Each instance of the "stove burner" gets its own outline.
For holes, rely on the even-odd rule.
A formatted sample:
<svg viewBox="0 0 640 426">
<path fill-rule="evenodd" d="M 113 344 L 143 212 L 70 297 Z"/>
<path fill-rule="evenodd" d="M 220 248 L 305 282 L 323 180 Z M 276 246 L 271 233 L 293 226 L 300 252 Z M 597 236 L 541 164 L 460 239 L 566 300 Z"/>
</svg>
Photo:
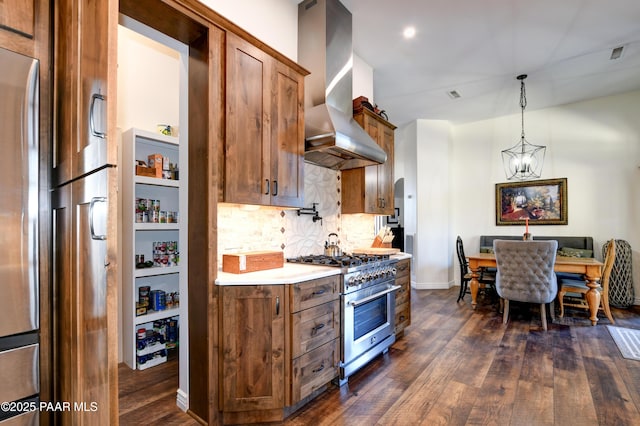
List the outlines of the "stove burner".
<svg viewBox="0 0 640 426">
<path fill-rule="evenodd" d="M 353 267 L 390 259 L 388 255 L 369 255 L 359 254 L 357 255 L 329 256 L 323 255 L 312 255 L 300 256 L 296 258 L 291 258 L 287 259 L 288 262 L 297 263 L 304 263 L 318 265 L 342 267 Z"/>
</svg>

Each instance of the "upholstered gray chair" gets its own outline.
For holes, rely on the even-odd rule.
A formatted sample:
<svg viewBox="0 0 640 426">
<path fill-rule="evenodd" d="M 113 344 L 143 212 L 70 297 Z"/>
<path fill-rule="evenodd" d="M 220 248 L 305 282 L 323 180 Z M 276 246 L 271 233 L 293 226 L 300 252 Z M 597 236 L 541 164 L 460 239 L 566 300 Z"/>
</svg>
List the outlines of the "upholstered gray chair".
<svg viewBox="0 0 640 426">
<path fill-rule="evenodd" d="M 547 331 L 546 312 L 546 304 L 552 302 L 557 295 L 558 287 L 554 269 L 558 242 L 553 240 L 537 241 L 494 240 L 493 245 L 497 263 L 496 290 L 499 296 L 504 299 L 504 307 L 503 322 L 507 324 L 509 309 L 509 301 L 516 301 L 540 304 L 541 319 L 543 329 Z"/>
</svg>

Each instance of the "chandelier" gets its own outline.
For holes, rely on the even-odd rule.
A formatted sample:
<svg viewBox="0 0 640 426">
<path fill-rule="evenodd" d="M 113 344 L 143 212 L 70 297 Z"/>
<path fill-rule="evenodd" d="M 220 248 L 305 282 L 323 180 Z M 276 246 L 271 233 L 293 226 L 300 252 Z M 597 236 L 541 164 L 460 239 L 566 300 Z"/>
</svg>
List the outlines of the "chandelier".
<svg viewBox="0 0 640 426">
<path fill-rule="evenodd" d="M 546 150 L 546 146 L 535 145 L 530 143 L 525 139 L 524 124 L 524 111 L 527 103 L 526 98 L 525 85 L 524 81 L 528 76 L 525 74 L 517 76 L 521 83 L 520 96 L 521 118 L 522 129 L 519 143 L 508 149 L 501 151 L 504 169 L 508 180 L 514 179 L 525 180 L 540 177 L 543 165 Z"/>
</svg>

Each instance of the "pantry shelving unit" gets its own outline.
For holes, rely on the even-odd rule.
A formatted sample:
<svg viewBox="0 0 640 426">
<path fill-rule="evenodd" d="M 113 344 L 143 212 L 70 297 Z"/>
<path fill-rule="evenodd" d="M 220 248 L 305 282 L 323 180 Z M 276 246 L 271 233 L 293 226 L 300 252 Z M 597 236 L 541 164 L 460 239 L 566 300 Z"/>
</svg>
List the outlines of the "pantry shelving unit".
<svg viewBox="0 0 640 426">
<path fill-rule="evenodd" d="M 142 328 L 153 329 L 155 321 L 171 319 L 179 320 L 184 304 L 168 306 L 164 309 L 137 314 L 140 286 L 149 286 L 151 290 L 162 290 L 167 294 L 187 294 L 187 229 L 186 222 L 188 201 L 187 180 L 187 148 L 179 143 L 179 138 L 139 129 L 132 128 L 122 133 L 122 230 L 122 264 L 123 360 L 131 369 L 146 369 L 165 361 L 167 344 L 154 344 L 138 349 L 137 331 Z M 136 175 L 136 161 L 148 162 L 148 156 L 158 154 L 177 166 L 177 179 Z M 154 242 L 177 241 L 176 253 L 159 254 L 155 249 Z M 159 201 L 158 213 L 152 215 L 152 208 L 145 217 L 140 214 L 140 200 L 152 200 Z M 137 268 L 137 257 L 143 255 L 146 262 L 153 261 L 153 266 Z M 159 212 L 171 212 L 178 220 L 167 224 L 165 216 Z M 160 217 L 165 217 L 164 222 L 160 223 Z"/>
</svg>

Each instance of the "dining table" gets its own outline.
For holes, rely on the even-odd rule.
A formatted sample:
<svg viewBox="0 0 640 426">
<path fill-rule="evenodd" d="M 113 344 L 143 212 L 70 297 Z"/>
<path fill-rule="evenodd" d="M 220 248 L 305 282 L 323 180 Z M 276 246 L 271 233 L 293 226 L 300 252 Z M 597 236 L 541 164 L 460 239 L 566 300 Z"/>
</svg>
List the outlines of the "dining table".
<svg viewBox="0 0 640 426">
<path fill-rule="evenodd" d="M 598 321 L 597 314 L 600 304 L 601 295 L 599 282 L 602 272 L 603 263 L 593 258 L 588 258 L 557 256 L 554 267 L 554 272 L 559 272 L 580 274 L 584 276 L 586 285 L 589 289 L 586 294 L 586 299 L 589 307 L 590 319 L 592 325 L 596 325 Z M 467 256 L 471 273 L 470 287 L 472 300 L 472 308 L 475 309 L 477 304 L 477 296 L 480 285 L 478 280 L 482 268 L 497 268 L 496 258 L 494 253 L 480 253 Z"/>
</svg>

